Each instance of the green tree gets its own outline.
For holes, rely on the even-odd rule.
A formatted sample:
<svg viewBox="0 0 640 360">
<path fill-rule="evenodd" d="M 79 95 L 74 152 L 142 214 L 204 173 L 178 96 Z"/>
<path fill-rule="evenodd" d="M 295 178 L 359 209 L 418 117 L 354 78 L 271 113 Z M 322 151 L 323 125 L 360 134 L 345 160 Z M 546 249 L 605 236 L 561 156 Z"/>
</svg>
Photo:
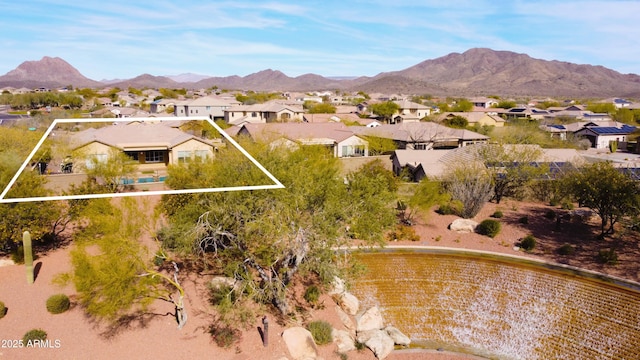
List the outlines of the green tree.
<svg viewBox="0 0 640 360">
<path fill-rule="evenodd" d="M 310 103 L 306 105 L 307 113 L 313 114 L 324 113 L 336 113 L 336 107 L 332 105 L 329 103 L 319 103 L 311 101 Z"/>
<path fill-rule="evenodd" d="M 479 162 L 470 162 L 472 163 L 459 164 L 448 169 L 444 177 L 445 181 L 443 183 L 445 189 L 450 195 L 453 200 L 461 201 L 463 207 L 459 215 L 464 218 L 473 218 L 493 196 L 493 178 L 488 174 L 484 165 Z"/>
<path fill-rule="evenodd" d="M 28 230 L 32 235 L 36 244 L 45 237 L 50 235 L 54 237 L 62 231 L 68 222 L 65 206 L 60 202 L 49 202 L 46 206 L 46 211 L 43 211 L 43 202 L 23 202 L 21 203 L 6 203 L 0 204 L 0 248 L 14 248 L 21 240 L 23 231 Z M 42 133 L 15 127 L 8 128 L 0 127 L 0 192 L 4 191 L 42 135 Z M 46 177 L 40 175 L 30 167 L 27 167 L 6 194 L 5 198 L 22 198 L 48 196 L 49 192 L 45 187 Z M 44 152 L 39 152 L 45 157 Z"/>
<path fill-rule="evenodd" d="M 457 115 L 452 117 L 447 117 L 447 118 L 443 120 L 443 124 L 446 126 L 453 128 L 457 128 L 462 129 L 466 128 L 469 124 L 467 119 L 466 118 L 462 116 Z"/>
<path fill-rule="evenodd" d="M 227 192 L 182 196 L 167 196 L 163 198 L 162 207 L 169 220 L 169 226 L 163 230 L 161 237 L 165 245 L 184 254 L 195 254 L 207 264 L 222 264 L 224 274 L 243 280 L 244 288 L 236 294 L 238 301 L 248 298 L 261 302 L 273 304 L 283 315 L 292 311 L 288 301 L 288 286 L 297 272 L 314 273 L 323 281 L 330 281 L 339 271 L 339 263 L 334 252 L 335 248 L 346 244 L 348 234 L 355 235 L 371 243 L 383 241 L 381 232 L 393 210 L 391 204 L 385 204 L 393 190 L 391 179 L 374 164 L 347 176 L 347 182 L 340 174 L 340 162 L 322 147 L 302 147 L 298 149 L 272 148 L 264 144 L 244 143 L 243 147 L 255 155 L 257 160 L 285 185 L 285 190 Z M 187 164 L 169 169 L 168 185 L 172 186 L 189 182 L 189 186 L 194 184 L 215 187 L 238 183 L 251 184 L 265 180 L 245 162 L 239 161 L 232 151 L 222 151 L 209 163 Z"/>
<path fill-rule="evenodd" d="M 369 156 L 375 156 L 389 154 L 396 150 L 396 145 L 393 140 L 386 137 L 371 136 L 367 136 L 366 139 L 369 145 Z"/>
<path fill-rule="evenodd" d="M 148 221 L 150 212 L 146 205 L 137 198 L 122 198 L 117 208 L 105 199 L 86 200 L 83 209 L 83 227 L 74 234 L 75 248 L 71 253 L 72 272 L 58 275 L 57 282 L 72 281 L 78 293 L 78 301 L 89 315 L 116 323 L 123 319 L 135 317 L 138 311 L 142 311 L 157 298 L 174 304 L 179 329 L 187 322 L 184 300 L 185 292 L 179 281 L 178 266 L 174 261 L 166 268 L 155 268 L 147 247 L 141 244 L 140 239 L 145 231 L 150 231 Z M 158 255 L 161 262 L 168 260 L 165 253 L 159 250 Z"/>
<path fill-rule="evenodd" d="M 387 102 L 375 103 L 370 106 L 372 112 L 377 115 L 383 118 L 384 121 L 388 123 L 391 119 L 393 115 L 399 111 L 400 107 L 399 105 L 392 101 L 385 101 Z"/>
<path fill-rule="evenodd" d="M 548 173 L 548 166 L 540 162 L 542 154 L 542 150 L 536 146 L 503 144 L 485 146 L 480 148 L 479 155 L 482 160 L 486 165 L 489 176 L 492 178 L 493 188 L 493 199 L 499 204 L 503 197 L 514 197 L 518 199 L 524 198 L 526 191 L 535 179 L 540 178 L 543 174 Z"/>
<path fill-rule="evenodd" d="M 601 237 L 614 233 L 614 227 L 623 217 L 637 215 L 640 210 L 639 188 L 637 183 L 627 174 L 616 168 L 609 162 L 597 162 L 583 167 L 577 171 L 566 176 L 565 180 L 571 193 L 580 205 L 591 209 L 601 218 Z"/>
<path fill-rule="evenodd" d="M 510 109 L 516 107 L 517 105 L 518 104 L 514 101 L 510 100 L 502 100 L 492 107 L 506 109 Z"/>
<path fill-rule="evenodd" d="M 95 181 L 101 185 L 106 191 L 114 193 L 123 191 L 127 180 L 132 178 L 136 170 L 136 163 L 128 156 L 123 152 L 116 149 L 111 149 L 105 160 L 94 156 L 89 157 L 89 164 L 86 170 L 89 181 Z"/>
<path fill-rule="evenodd" d="M 456 112 L 468 112 L 472 110 L 473 108 L 473 103 L 466 99 L 458 99 L 451 107 L 451 111 Z"/>
<path fill-rule="evenodd" d="M 613 103 L 591 103 L 587 104 L 586 109 L 595 113 L 615 114 L 618 111 Z"/>
</svg>

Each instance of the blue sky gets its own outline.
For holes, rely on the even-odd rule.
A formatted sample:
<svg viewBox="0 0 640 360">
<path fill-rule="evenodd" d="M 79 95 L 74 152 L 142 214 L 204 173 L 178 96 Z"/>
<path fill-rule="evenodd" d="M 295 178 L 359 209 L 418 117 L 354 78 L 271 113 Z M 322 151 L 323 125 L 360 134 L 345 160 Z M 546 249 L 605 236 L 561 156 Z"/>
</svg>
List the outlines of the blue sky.
<svg viewBox="0 0 640 360">
<path fill-rule="evenodd" d="M 525 53 L 535 58 L 604 66 L 620 72 L 640 74 L 640 1 L 569 1 L 547 0 L 519 1 L 452 0 L 448 1 L 409 0 L 362 1 L 358 0 L 284 1 L 249 1 L 183 0 L 179 1 L 113 0 L 104 1 L 34 0 L 0 0 L 0 76 L 12 70 L 24 61 L 39 60 L 44 56 L 59 57 L 67 61 L 84 75 L 94 80 L 131 78 L 146 73 L 154 75 L 175 75 L 187 72 L 213 76 L 246 75 L 267 69 L 279 70 L 290 76 L 313 73 L 325 76 L 373 76 L 381 72 L 401 70 L 427 60 L 478 47 Z"/>
</svg>

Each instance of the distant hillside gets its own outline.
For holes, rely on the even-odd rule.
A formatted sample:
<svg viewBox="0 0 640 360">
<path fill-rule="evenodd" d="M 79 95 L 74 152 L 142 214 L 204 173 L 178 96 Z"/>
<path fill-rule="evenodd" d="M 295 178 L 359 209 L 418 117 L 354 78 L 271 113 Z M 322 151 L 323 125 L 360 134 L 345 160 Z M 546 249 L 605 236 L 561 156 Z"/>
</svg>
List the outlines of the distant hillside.
<svg viewBox="0 0 640 360">
<path fill-rule="evenodd" d="M 527 55 L 506 51 L 497 51 L 477 47 L 461 54 L 455 53 L 432 60 L 427 60 L 404 70 L 380 74 L 373 78 L 375 82 L 393 76 L 397 79 L 410 79 L 424 82 L 447 89 L 451 93 L 471 95 L 478 94 L 572 96 L 580 97 L 601 96 L 628 96 L 635 97 L 640 95 L 640 76 L 632 74 L 625 75 L 601 66 L 581 65 L 566 62 L 541 60 L 532 58 Z"/>
<path fill-rule="evenodd" d="M 71 85 L 78 87 L 101 87 L 105 85 L 85 77 L 78 70 L 62 59 L 57 57 L 53 58 L 45 56 L 40 61 L 26 61 L 21 64 L 15 69 L 0 77 L 0 87 L 10 86 L 17 88 L 25 87 L 28 88 L 36 88 L 40 87 L 53 88 L 61 87 Z"/>
<path fill-rule="evenodd" d="M 473 96 L 478 95 L 496 95 L 590 97 L 606 97 L 615 96 L 640 98 L 640 76 L 633 74 L 623 74 L 601 66 L 581 65 L 566 62 L 535 59 L 525 54 L 480 48 L 475 48 L 462 53 L 454 53 L 435 59 L 427 60 L 403 70 L 380 73 L 374 77 L 352 77 L 328 78 L 313 74 L 290 77 L 279 71 L 269 69 L 245 76 L 210 77 L 198 80 L 199 75 L 189 74 L 178 75 L 173 77 L 144 74 L 132 79 L 111 81 L 102 83 L 86 78 L 77 70 L 60 58 L 45 57 L 39 61 L 27 61 L 0 78 L 0 87 L 47 87 L 52 88 L 70 85 L 78 87 L 102 87 L 109 86 L 146 88 L 179 88 L 198 89 L 216 87 L 229 90 L 282 91 L 340 90 L 391 93 Z"/>
<path fill-rule="evenodd" d="M 144 74 L 139 76 L 132 79 L 124 80 L 117 82 L 110 83 L 109 86 L 114 87 L 118 87 L 124 89 L 131 87 L 140 89 L 141 88 L 179 88 L 184 87 L 182 83 L 179 83 L 167 77 L 163 76 L 155 76 L 148 74 Z"/>
</svg>

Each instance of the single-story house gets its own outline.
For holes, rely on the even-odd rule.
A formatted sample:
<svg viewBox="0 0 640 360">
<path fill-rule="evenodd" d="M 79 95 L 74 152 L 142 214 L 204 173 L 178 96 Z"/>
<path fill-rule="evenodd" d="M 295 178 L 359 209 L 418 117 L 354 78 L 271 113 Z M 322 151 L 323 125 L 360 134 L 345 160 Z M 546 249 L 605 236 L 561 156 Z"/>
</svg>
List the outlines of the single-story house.
<svg viewBox="0 0 640 360">
<path fill-rule="evenodd" d="M 561 140 L 567 140 L 570 136 L 575 134 L 580 130 L 587 127 L 596 127 L 600 126 L 609 127 L 617 127 L 620 123 L 612 121 L 579 121 L 567 124 L 548 124 L 540 125 L 540 129 L 549 133 L 550 133 L 551 137 L 560 139 Z"/>
<path fill-rule="evenodd" d="M 107 159 L 112 150 L 123 152 L 137 162 L 139 171 L 165 169 L 167 165 L 185 162 L 196 157 L 204 158 L 213 157 L 217 148 L 222 145 L 221 141 L 216 142 L 200 138 L 171 127 L 161 124 L 141 123 L 135 122 L 127 125 L 119 123 L 100 128 L 92 128 L 78 132 L 70 136 L 70 141 L 74 149 L 74 159 L 82 158 L 86 167 L 92 167 L 92 158 L 96 158 L 100 161 Z M 79 165 L 77 159 L 73 167 Z"/>
<path fill-rule="evenodd" d="M 369 146 L 368 142 L 363 137 L 356 135 L 351 129 L 354 127 L 348 127 L 342 123 L 277 123 L 261 124 L 247 123 L 242 125 L 236 130 L 227 129 L 227 134 L 237 134 L 234 136 L 246 136 L 255 141 L 264 141 L 275 146 L 286 146 L 291 147 L 309 145 L 317 145 L 324 146 L 330 149 L 334 156 L 339 157 L 353 157 L 368 156 Z"/>
<path fill-rule="evenodd" d="M 459 116 L 467 119 L 469 126 L 473 126 L 477 124 L 483 126 L 488 126 L 503 127 L 506 122 L 506 120 L 499 116 L 490 114 L 485 112 L 447 112 L 439 115 L 437 119 L 440 123 L 441 122 L 448 118 Z"/>
<path fill-rule="evenodd" d="M 397 176 L 407 176 L 410 180 L 418 182 L 425 177 L 432 179 L 441 179 L 446 173 L 447 169 L 460 164 L 470 165 L 475 163 L 479 166 L 493 166 L 486 163 L 484 158 L 480 155 L 487 146 L 499 146 L 486 144 L 476 144 L 465 147 L 455 149 L 426 151 L 406 150 L 397 150 L 391 155 L 392 169 Z M 513 151 L 520 152 L 536 151 L 539 155 L 534 161 L 539 164 L 547 164 L 549 168 L 549 176 L 568 168 L 572 168 L 585 161 L 575 149 L 544 149 L 537 145 L 503 145 L 510 147 L 520 147 Z"/>
<path fill-rule="evenodd" d="M 583 128 L 575 132 L 576 136 L 587 138 L 591 143 L 591 147 L 598 149 L 605 149 L 609 147 L 610 142 L 614 141 L 619 142 L 624 142 L 628 141 L 628 135 L 634 132 L 637 128 L 633 126 L 625 124 L 621 124 L 620 126 L 591 126 Z"/>
<path fill-rule="evenodd" d="M 462 147 L 477 143 L 486 143 L 490 137 L 464 129 L 454 129 L 432 122 L 413 122 L 408 123 L 389 125 L 384 125 L 372 128 L 359 126 L 351 127 L 356 134 L 366 137 L 374 137 L 390 139 L 394 141 L 397 149 L 403 149 L 424 150 Z"/>
<path fill-rule="evenodd" d="M 496 99 L 484 97 L 477 97 L 470 99 L 471 104 L 472 103 L 474 107 L 485 108 L 485 109 L 493 107 L 493 106 L 498 104 L 498 102 Z"/>
</svg>

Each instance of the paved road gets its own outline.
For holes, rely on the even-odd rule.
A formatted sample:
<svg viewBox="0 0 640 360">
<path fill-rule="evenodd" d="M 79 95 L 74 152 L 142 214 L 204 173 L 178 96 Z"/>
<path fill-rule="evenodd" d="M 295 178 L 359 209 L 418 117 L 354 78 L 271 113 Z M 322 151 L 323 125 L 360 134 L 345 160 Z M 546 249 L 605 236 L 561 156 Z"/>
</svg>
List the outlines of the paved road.
<svg viewBox="0 0 640 360">
<path fill-rule="evenodd" d="M 17 115 L 9 114 L 8 111 L 10 110 L 9 106 L 5 105 L 0 105 L 0 125 L 3 126 L 11 126 L 17 121 L 23 118 L 25 118 L 25 116 L 21 115 Z"/>
</svg>

